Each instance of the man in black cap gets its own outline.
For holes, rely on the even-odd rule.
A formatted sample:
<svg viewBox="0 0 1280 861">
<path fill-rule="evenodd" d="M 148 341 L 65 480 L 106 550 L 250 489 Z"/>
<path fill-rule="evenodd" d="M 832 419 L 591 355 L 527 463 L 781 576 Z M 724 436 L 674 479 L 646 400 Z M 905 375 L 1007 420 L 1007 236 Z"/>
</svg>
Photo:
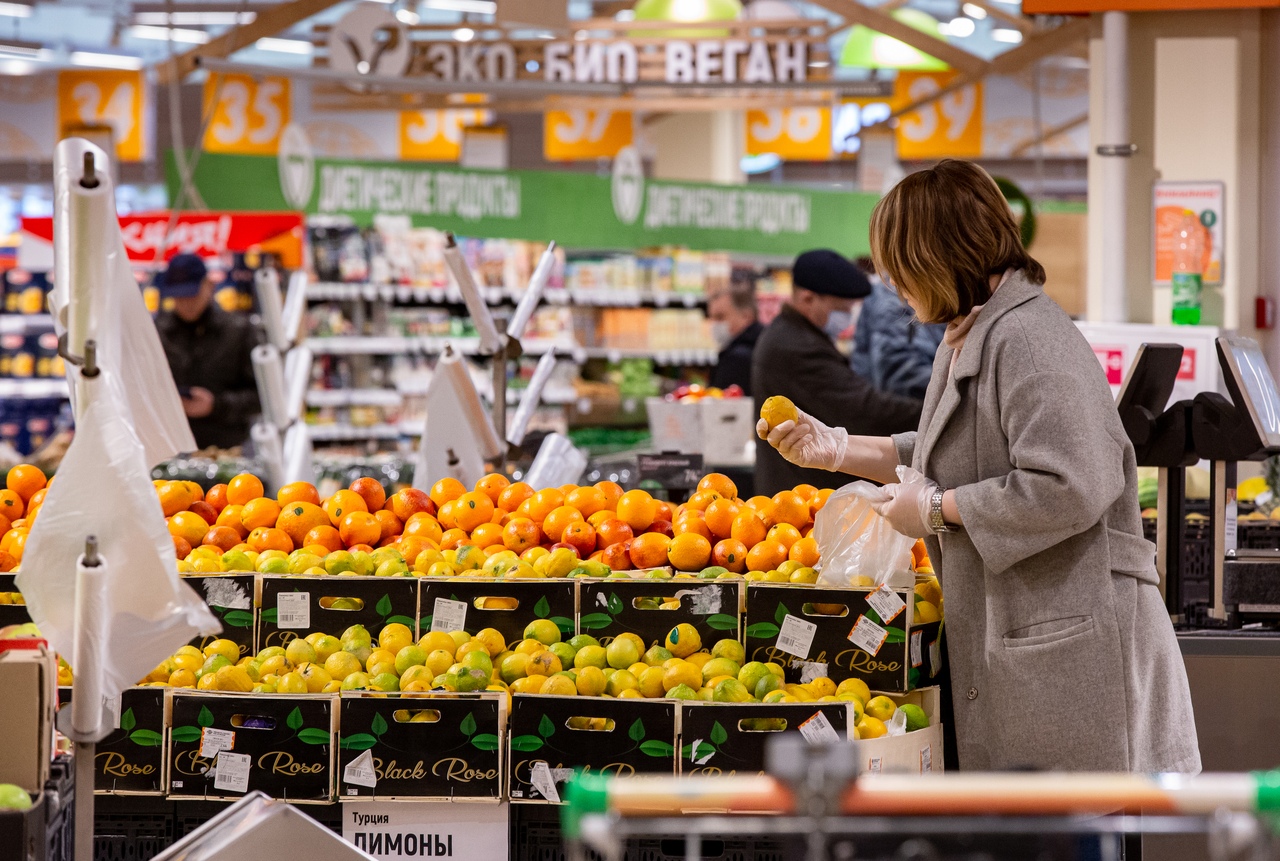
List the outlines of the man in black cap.
<svg viewBox="0 0 1280 861">
<path fill-rule="evenodd" d="M 173 299 L 173 311 L 161 311 L 155 322 L 198 447 L 233 448 L 248 439 L 250 423 L 260 407 L 250 352 L 258 342 L 257 334 L 245 315 L 227 313 L 212 301 L 217 286 L 199 256 L 179 253 L 154 280 L 163 300 Z"/>
<path fill-rule="evenodd" d="M 758 339 L 752 364 L 752 392 L 758 412 L 764 400 L 777 394 L 790 398 L 797 407 L 829 425 L 845 428 L 850 434 L 883 436 L 917 428 L 922 402 L 878 391 L 871 382 L 854 373 L 847 358 L 836 348 L 835 339 L 852 325 L 854 307 L 872 291 L 869 280 L 853 263 L 836 252 L 823 249 L 803 252 L 793 264 L 792 296 Z M 838 473 L 798 467 L 786 461 L 771 445 L 756 444 L 755 486 L 758 493 L 768 495 L 806 483 L 820 488 L 841 486 L 846 480 Z"/>
</svg>

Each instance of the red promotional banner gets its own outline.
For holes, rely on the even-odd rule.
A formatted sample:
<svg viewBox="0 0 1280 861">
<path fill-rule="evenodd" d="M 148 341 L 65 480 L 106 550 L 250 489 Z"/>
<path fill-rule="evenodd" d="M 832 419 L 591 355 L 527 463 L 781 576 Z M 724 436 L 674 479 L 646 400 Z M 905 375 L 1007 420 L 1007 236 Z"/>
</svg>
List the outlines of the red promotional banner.
<svg viewBox="0 0 1280 861">
<path fill-rule="evenodd" d="M 193 253 L 205 258 L 213 258 L 224 252 L 243 252 L 254 250 L 279 254 L 285 267 L 292 269 L 301 267 L 303 235 L 303 215 L 290 212 L 251 213 L 185 212 L 179 215 L 173 230 L 165 240 L 171 216 L 169 211 L 121 216 L 119 221 L 129 260 L 138 264 L 155 264 L 162 242 L 165 248 L 163 261 L 179 253 Z M 51 268 L 53 231 L 53 219 L 49 217 L 25 218 L 21 219 L 22 240 L 18 265 L 32 269 Z M 50 265 L 42 268 L 37 261 L 46 256 L 46 250 Z"/>
</svg>

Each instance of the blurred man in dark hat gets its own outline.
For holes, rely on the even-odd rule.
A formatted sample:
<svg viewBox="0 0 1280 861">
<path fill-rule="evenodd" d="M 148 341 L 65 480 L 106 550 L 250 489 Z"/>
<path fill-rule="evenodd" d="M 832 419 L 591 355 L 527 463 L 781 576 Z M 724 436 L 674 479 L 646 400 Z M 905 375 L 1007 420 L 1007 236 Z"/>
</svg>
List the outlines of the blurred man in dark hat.
<svg viewBox="0 0 1280 861">
<path fill-rule="evenodd" d="M 798 407 L 829 425 L 844 427 L 853 435 L 887 435 L 916 429 L 920 417 L 922 401 L 877 391 L 870 381 L 854 373 L 847 358 L 836 348 L 836 339 L 853 325 L 853 308 L 872 292 L 868 278 L 850 261 L 834 251 L 822 249 L 803 252 L 793 265 L 791 298 L 760 336 L 753 356 L 752 391 L 757 411 L 768 396 L 788 396 Z M 806 483 L 822 488 L 845 484 L 841 474 L 798 467 L 784 460 L 770 445 L 756 445 L 756 492 L 768 495 Z"/>
<path fill-rule="evenodd" d="M 155 322 L 198 447 L 232 448 L 246 442 L 252 420 L 260 408 L 250 352 L 259 340 L 246 315 L 228 313 L 212 301 L 217 285 L 199 256 L 179 253 L 155 279 L 162 301 L 172 299 L 172 311 L 161 311 Z"/>
</svg>

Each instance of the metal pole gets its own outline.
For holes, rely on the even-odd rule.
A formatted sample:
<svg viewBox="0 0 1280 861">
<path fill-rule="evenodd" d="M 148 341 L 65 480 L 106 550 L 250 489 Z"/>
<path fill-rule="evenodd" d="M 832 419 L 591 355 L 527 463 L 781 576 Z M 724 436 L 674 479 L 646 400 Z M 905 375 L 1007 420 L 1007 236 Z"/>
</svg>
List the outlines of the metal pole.
<svg viewBox="0 0 1280 861">
<path fill-rule="evenodd" d="M 505 440 L 507 433 L 507 390 L 508 358 L 512 341 L 506 335 L 506 323 L 500 320 L 495 320 L 503 345 L 492 357 L 493 402 L 492 413 L 494 428 L 500 440 Z M 499 463 L 496 467 L 500 472 L 505 464 Z"/>
<path fill-rule="evenodd" d="M 1129 101 L 1128 18 L 1124 12 L 1105 12 L 1103 16 L 1104 51 L 1104 80 L 1102 144 L 1097 147 L 1102 178 L 1102 290 L 1101 309 L 1103 322 L 1125 322 L 1128 318 L 1126 267 L 1127 255 L 1128 159 L 1136 149 L 1130 142 Z"/>
<path fill-rule="evenodd" d="M 96 742 L 76 740 L 73 747 L 75 782 L 75 793 L 74 828 L 75 832 L 74 855 L 76 861 L 91 861 L 94 857 L 94 802 Z M 97 567 L 101 562 L 98 552 L 98 541 L 95 535 L 86 536 L 84 556 L 84 566 Z M 93 345 L 92 340 L 86 344 L 86 354 L 90 353 Z"/>
</svg>

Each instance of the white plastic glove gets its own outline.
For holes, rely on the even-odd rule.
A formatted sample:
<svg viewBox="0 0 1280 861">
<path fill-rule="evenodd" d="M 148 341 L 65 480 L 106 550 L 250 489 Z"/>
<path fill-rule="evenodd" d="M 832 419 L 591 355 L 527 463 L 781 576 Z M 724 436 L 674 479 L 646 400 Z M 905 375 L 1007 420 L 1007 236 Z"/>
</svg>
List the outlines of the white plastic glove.
<svg viewBox="0 0 1280 861">
<path fill-rule="evenodd" d="M 896 531 L 911 538 L 922 538 L 935 533 L 930 524 L 931 497 L 938 485 L 910 467 L 899 465 L 897 469 L 900 483 L 887 485 L 883 489 L 888 496 L 888 500 L 867 499 L 872 509 L 885 518 Z"/>
<path fill-rule="evenodd" d="M 829 427 L 803 411 L 798 411 L 798 420 L 784 422 L 770 429 L 764 419 L 758 420 L 757 433 L 760 438 L 769 442 L 786 460 L 800 467 L 837 471 L 843 462 L 849 433 L 843 428 Z"/>
</svg>

